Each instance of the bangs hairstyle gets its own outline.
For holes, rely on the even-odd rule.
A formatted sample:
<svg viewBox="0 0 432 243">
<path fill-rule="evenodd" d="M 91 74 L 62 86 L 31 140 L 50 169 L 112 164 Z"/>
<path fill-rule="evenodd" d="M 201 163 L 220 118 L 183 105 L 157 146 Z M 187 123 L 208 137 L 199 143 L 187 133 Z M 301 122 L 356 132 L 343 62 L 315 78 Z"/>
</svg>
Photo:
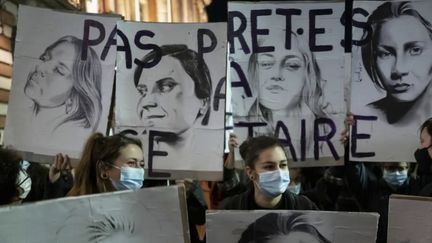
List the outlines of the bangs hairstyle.
<svg viewBox="0 0 432 243">
<path fill-rule="evenodd" d="M 426 29 L 429 33 L 432 40 L 432 27 L 431 23 L 422 17 L 417 10 L 414 9 L 410 2 L 386 2 L 373 11 L 367 21 L 367 25 L 371 27 L 372 32 L 364 31 L 362 39 L 370 38 L 370 41 L 361 47 L 363 65 L 368 74 L 375 86 L 379 90 L 386 90 L 379 75 L 377 65 L 377 51 L 378 41 L 382 25 L 388 21 L 403 16 L 411 16 L 416 18 Z"/>
</svg>

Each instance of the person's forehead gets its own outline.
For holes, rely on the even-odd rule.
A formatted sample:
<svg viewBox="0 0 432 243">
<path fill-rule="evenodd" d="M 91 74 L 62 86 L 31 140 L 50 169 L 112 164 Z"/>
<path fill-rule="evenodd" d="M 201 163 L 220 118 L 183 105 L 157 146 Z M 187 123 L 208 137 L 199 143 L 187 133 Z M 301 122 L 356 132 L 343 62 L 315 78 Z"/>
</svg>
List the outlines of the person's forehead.
<svg viewBox="0 0 432 243">
<path fill-rule="evenodd" d="M 185 78 L 186 73 L 179 60 L 170 56 L 163 56 L 159 63 L 155 66 L 151 68 L 144 68 L 140 77 L 140 83 L 144 82 L 147 83 L 155 82 L 161 79 L 168 77 L 178 77 Z"/>
<path fill-rule="evenodd" d="M 50 54 L 53 56 L 64 56 L 69 58 L 67 59 L 74 59 L 75 50 L 74 46 L 70 43 L 65 42 L 61 42 L 55 46 L 50 50 Z"/>
<path fill-rule="evenodd" d="M 143 154 L 142 149 L 137 145 L 133 144 L 129 144 L 124 147 L 120 149 L 120 157 L 123 158 L 132 158 L 141 159 L 143 158 Z"/>
<path fill-rule="evenodd" d="M 404 162 L 387 162 L 383 164 L 386 167 L 404 167 L 408 166 L 408 163 Z"/>
<path fill-rule="evenodd" d="M 302 54 L 300 50 L 299 49 L 299 44 L 297 38 L 292 34 L 290 35 L 291 39 L 291 47 L 290 49 L 286 49 L 285 44 L 285 32 L 280 32 L 283 33 L 284 38 L 279 38 L 279 35 L 275 38 L 268 36 L 259 40 L 259 42 L 261 42 L 260 46 L 272 46 L 275 48 L 274 52 L 266 52 L 262 54 L 268 54 L 273 56 L 276 58 L 283 58 L 287 56 L 296 56 L 301 59 Z"/>
<path fill-rule="evenodd" d="M 408 42 L 423 41 L 430 41 L 430 33 L 422 23 L 415 17 L 407 15 L 404 15 L 399 17 L 390 19 L 383 23 L 380 29 L 379 42 L 382 43 L 386 43 L 396 45 L 398 44 L 401 45 Z"/>
<path fill-rule="evenodd" d="M 279 162 L 283 160 L 286 160 L 286 156 L 284 150 L 279 146 L 274 146 L 276 147 L 271 147 L 261 151 L 258 157 L 259 162 L 266 162 L 270 161 L 275 162 Z"/>
</svg>

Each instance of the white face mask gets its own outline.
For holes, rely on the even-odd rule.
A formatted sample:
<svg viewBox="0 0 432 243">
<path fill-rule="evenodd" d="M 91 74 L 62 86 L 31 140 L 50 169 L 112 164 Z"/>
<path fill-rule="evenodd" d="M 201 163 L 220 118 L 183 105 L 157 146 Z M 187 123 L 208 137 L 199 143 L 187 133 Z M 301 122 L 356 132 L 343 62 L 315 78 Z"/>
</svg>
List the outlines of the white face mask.
<svg viewBox="0 0 432 243">
<path fill-rule="evenodd" d="M 383 175 L 383 179 L 390 185 L 391 185 L 395 187 L 399 187 L 403 185 L 408 178 L 408 170 L 397 171 L 391 172 L 393 171 L 388 171 L 385 169 L 384 168 Z"/>
<path fill-rule="evenodd" d="M 32 181 L 30 177 L 24 170 L 20 170 L 19 173 L 19 175 L 17 179 L 17 186 L 21 188 L 19 198 L 21 199 L 25 199 L 28 195 L 31 190 L 32 182 Z"/>
<path fill-rule="evenodd" d="M 287 170 L 276 170 L 272 171 L 269 171 L 258 173 L 259 177 L 259 181 L 258 186 L 261 192 L 262 192 L 268 196 L 273 197 L 280 195 L 286 191 L 288 186 L 290 182 L 289 171 Z"/>
<path fill-rule="evenodd" d="M 125 166 L 121 167 L 113 166 L 116 168 L 120 170 L 120 179 L 119 181 L 115 181 L 111 179 L 112 182 L 114 187 L 118 190 L 126 190 L 130 189 L 133 190 L 137 190 L 141 188 L 143 184 L 145 172 L 143 168 L 139 168 L 127 167 Z"/>
<path fill-rule="evenodd" d="M 301 183 L 297 183 L 299 184 L 290 185 L 288 186 L 288 190 L 293 193 L 297 195 L 299 195 L 301 190 Z"/>
</svg>

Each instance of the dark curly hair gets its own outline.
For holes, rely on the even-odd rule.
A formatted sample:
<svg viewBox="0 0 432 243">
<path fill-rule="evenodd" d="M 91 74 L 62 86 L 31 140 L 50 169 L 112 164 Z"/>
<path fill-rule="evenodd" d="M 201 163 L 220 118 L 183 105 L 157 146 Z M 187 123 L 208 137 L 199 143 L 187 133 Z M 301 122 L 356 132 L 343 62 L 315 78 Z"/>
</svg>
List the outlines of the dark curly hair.
<svg viewBox="0 0 432 243">
<path fill-rule="evenodd" d="M 17 152 L 13 150 L 1 148 L 0 149 L 0 205 L 4 205 L 9 204 L 13 201 L 13 199 L 19 197 L 19 191 L 17 185 L 17 180 L 19 175 L 20 167 L 20 163 L 22 159 L 21 155 Z"/>
</svg>

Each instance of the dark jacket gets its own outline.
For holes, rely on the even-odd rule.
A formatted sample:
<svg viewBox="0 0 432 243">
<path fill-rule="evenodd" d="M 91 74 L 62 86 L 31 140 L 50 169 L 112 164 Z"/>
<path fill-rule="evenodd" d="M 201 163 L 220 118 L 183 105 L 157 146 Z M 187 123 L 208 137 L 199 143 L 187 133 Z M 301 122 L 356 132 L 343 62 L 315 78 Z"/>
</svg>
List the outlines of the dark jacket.
<svg viewBox="0 0 432 243">
<path fill-rule="evenodd" d="M 200 240 L 197 228 L 196 227 L 200 225 L 205 225 L 205 217 L 206 207 L 202 205 L 192 192 L 187 192 L 187 200 L 188 218 L 189 224 L 190 242 L 193 243 L 201 243 L 206 242 L 206 239 Z"/>
<path fill-rule="evenodd" d="M 220 203 L 220 209 L 233 210 L 252 210 L 261 209 L 255 204 L 254 193 L 254 189 L 253 184 L 250 184 L 245 192 L 231 197 L 227 198 Z M 299 196 L 287 190 L 282 194 L 282 199 L 280 203 L 276 209 L 297 210 L 318 210 L 317 206 L 310 200 L 304 196 Z"/>
<path fill-rule="evenodd" d="M 387 183 L 382 177 L 378 177 L 362 163 L 347 162 L 345 168 L 345 179 L 351 191 L 355 196 L 363 210 L 361 211 L 372 212 L 378 212 L 380 215 L 378 230 L 377 243 L 386 243 L 387 235 L 388 211 L 389 197 L 391 194 L 414 195 L 418 195 L 421 189 L 428 183 L 429 179 L 425 177 L 416 179 L 409 177 L 408 178 L 403 185 L 397 188 L 390 186 Z"/>
<path fill-rule="evenodd" d="M 73 177 L 71 173 L 68 173 L 68 174 L 60 176 L 60 177 L 55 183 L 51 183 L 49 180 L 48 175 L 46 178 L 46 182 L 44 194 L 44 199 L 52 199 L 65 197 L 68 192 L 69 192 L 73 185 Z"/>
<path fill-rule="evenodd" d="M 432 183 L 430 183 L 424 187 L 423 188 L 420 192 L 419 195 L 420 196 L 432 197 Z"/>
</svg>

